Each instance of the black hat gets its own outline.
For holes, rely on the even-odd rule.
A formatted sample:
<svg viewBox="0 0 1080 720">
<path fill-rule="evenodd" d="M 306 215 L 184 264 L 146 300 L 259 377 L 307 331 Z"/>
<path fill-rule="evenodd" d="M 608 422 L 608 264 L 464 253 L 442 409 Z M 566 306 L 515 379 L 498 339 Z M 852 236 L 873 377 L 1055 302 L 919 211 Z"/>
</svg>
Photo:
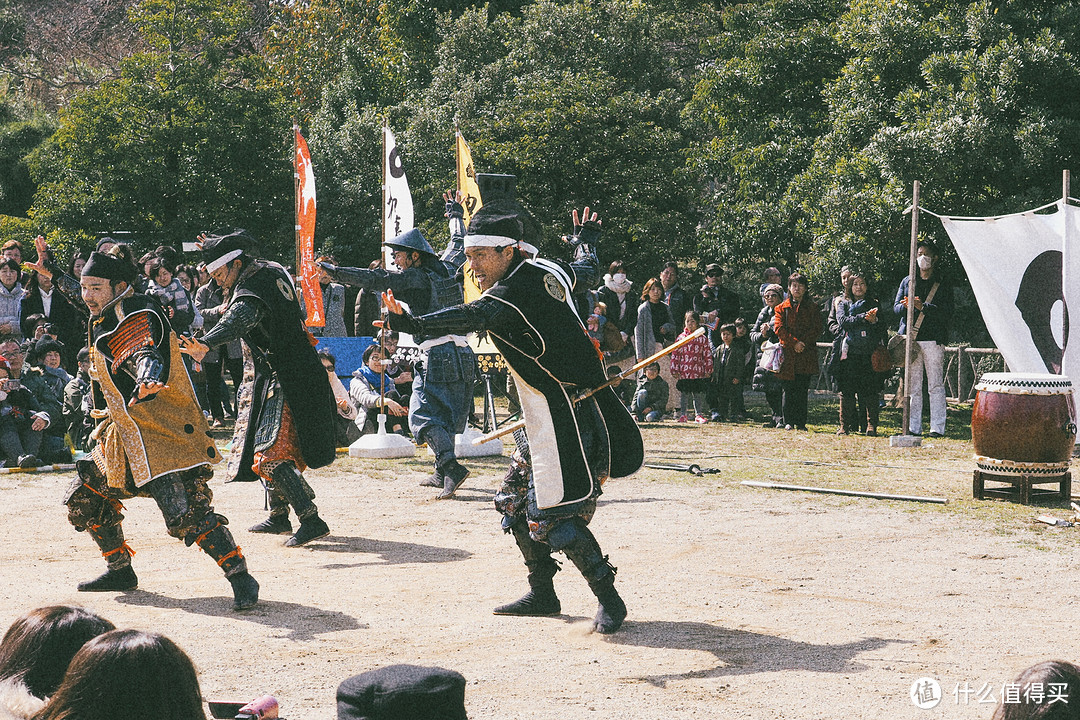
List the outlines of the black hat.
<svg viewBox="0 0 1080 720">
<path fill-rule="evenodd" d="M 48 336 L 44 336 L 33 343 L 27 351 L 27 359 L 32 365 L 36 365 L 43 360 L 46 353 L 53 351 L 63 354 L 63 343 Z"/>
<path fill-rule="evenodd" d="M 523 223 L 518 204 L 511 201 L 497 200 L 484 205 L 472 215 L 464 242 L 465 247 L 485 246 L 490 247 L 504 247 L 516 244 L 523 240 Z"/>
<path fill-rule="evenodd" d="M 90 357 L 89 348 L 85 346 L 79 350 L 77 354 L 77 362 L 89 361 Z"/>
<path fill-rule="evenodd" d="M 400 235 L 385 243 L 387 246 L 399 250 L 412 251 L 427 254 L 437 258 L 437 254 L 418 229 L 412 229 Z"/>
<path fill-rule="evenodd" d="M 716 273 L 718 275 L 723 275 L 723 270 L 722 266 L 718 263 L 708 263 L 705 269 L 706 274 L 712 273 Z"/>
<path fill-rule="evenodd" d="M 458 672 L 441 668 L 398 664 L 363 673 L 346 679 L 340 685 L 337 692 L 338 720 L 467 720 L 464 703 L 465 678 Z"/>
<path fill-rule="evenodd" d="M 212 272 L 227 263 L 245 254 L 250 255 L 254 250 L 256 244 L 254 238 L 244 229 L 237 228 L 229 230 L 207 234 L 202 246 L 203 260 L 206 264 L 206 272 Z"/>
<path fill-rule="evenodd" d="M 92 277 L 102 278 L 112 281 L 124 281 L 130 285 L 134 283 L 137 276 L 137 270 L 127 258 L 108 252 L 93 251 L 90 255 L 83 268 L 82 275 Z"/>
</svg>

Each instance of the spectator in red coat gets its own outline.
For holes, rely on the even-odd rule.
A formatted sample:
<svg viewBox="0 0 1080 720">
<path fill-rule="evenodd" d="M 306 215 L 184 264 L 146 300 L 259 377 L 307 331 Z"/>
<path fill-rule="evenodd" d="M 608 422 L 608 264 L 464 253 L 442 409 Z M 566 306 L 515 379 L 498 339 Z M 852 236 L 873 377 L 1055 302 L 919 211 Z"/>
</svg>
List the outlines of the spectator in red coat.
<svg viewBox="0 0 1080 720">
<path fill-rule="evenodd" d="M 816 342 L 822 331 L 821 309 L 809 298 L 807 278 L 796 271 L 788 279 L 789 297 L 776 307 L 774 326 L 783 348 L 783 358 L 779 376 L 783 391 L 782 404 L 785 428 L 806 430 L 808 394 L 810 379 L 819 370 Z"/>
</svg>

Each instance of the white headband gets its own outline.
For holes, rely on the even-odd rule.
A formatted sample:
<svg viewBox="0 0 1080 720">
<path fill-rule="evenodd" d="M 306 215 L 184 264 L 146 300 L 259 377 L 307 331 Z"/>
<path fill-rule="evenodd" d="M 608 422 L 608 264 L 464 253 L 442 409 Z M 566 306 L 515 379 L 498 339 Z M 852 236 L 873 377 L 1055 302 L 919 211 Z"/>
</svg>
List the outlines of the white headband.
<svg viewBox="0 0 1080 720">
<path fill-rule="evenodd" d="M 539 252 L 538 248 L 524 241 L 521 241 L 516 245 L 524 252 L 532 258 L 538 257 Z"/>
<path fill-rule="evenodd" d="M 464 239 L 464 248 L 481 246 L 486 247 L 504 247 L 518 244 L 519 240 L 505 236 L 475 234 L 477 235 L 466 235 Z"/>
<path fill-rule="evenodd" d="M 205 268 L 208 273 L 212 273 L 229 262 L 239 257 L 244 251 L 240 249 L 235 249 L 206 264 Z"/>
</svg>

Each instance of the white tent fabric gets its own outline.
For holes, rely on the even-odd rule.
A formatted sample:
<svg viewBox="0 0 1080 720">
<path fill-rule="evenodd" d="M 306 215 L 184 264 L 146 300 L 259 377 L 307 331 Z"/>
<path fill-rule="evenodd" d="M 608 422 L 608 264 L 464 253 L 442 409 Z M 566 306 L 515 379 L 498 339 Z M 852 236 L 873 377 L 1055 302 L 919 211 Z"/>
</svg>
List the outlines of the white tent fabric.
<svg viewBox="0 0 1080 720">
<path fill-rule="evenodd" d="M 1068 326 L 1067 307 L 1080 308 L 1080 288 L 1070 286 L 1069 277 L 1080 283 L 1080 254 L 1070 246 L 1080 238 L 1080 209 L 1059 202 L 1052 213 L 1028 212 L 993 218 L 940 218 L 966 270 L 989 333 L 1012 372 L 1065 374 L 1071 378 L 1080 378 L 1080 346 L 1068 348 Z"/>
</svg>

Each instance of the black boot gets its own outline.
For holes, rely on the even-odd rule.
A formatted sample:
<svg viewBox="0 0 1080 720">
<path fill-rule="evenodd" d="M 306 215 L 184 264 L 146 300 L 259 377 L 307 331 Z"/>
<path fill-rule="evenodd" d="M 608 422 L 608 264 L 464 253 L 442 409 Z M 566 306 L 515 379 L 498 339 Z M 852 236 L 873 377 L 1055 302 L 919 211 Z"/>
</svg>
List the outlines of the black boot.
<svg viewBox="0 0 1080 720">
<path fill-rule="evenodd" d="M 549 541 L 553 548 L 561 549 L 566 555 L 579 569 L 600 602 L 593 626 L 596 631 L 605 634 L 615 633 L 619 628 L 628 613 L 625 604 L 614 587 L 614 578 L 616 570 L 602 553 L 601 549 L 591 532 L 579 518 L 574 519 L 558 526 L 549 533 Z"/>
<path fill-rule="evenodd" d="M 299 528 L 293 536 L 286 541 L 285 545 L 289 547 L 299 546 L 316 539 L 327 536 L 330 530 L 327 524 L 319 517 L 317 508 L 312 501 L 313 493 L 307 485 L 298 469 L 290 462 L 283 462 L 275 467 L 270 474 L 272 483 L 288 500 L 301 523 Z"/>
<path fill-rule="evenodd" d="M 96 592 L 133 590 L 137 588 L 138 581 L 130 562 L 132 552 L 125 542 L 122 527 L 118 525 L 89 527 L 87 531 L 95 541 L 108 563 L 108 568 L 105 573 L 90 581 L 79 583 L 77 589 L 81 592 Z"/>
<path fill-rule="evenodd" d="M 285 546 L 292 547 L 303 545 L 309 542 L 329 535 L 330 530 L 327 524 L 316 513 L 313 516 L 303 519 L 299 528 L 295 534 L 285 542 Z"/>
<path fill-rule="evenodd" d="M 442 492 L 437 495 L 437 499 L 442 500 L 452 498 L 457 490 L 469 475 L 470 471 L 455 459 L 446 463 L 441 469 L 444 479 Z"/>
<path fill-rule="evenodd" d="M 246 610 L 257 604 L 259 585 L 248 572 L 246 560 L 226 525 L 227 521 L 223 516 L 210 513 L 200 523 L 198 528 L 184 539 L 187 544 L 196 544 L 220 566 L 232 586 L 234 598 L 233 610 Z"/>
<path fill-rule="evenodd" d="M 100 576 L 90 581 L 79 583 L 77 587 L 78 591 L 86 592 L 124 591 L 137 589 L 138 579 L 130 564 L 116 569 L 110 568 Z"/>
<path fill-rule="evenodd" d="M 250 527 L 248 531 L 254 533 L 281 534 L 291 533 L 293 528 L 290 520 L 287 514 L 283 516 L 278 516 L 272 515 L 259 523 Z"/>
<path fill-rule="evenodd" d="M 444 488 L 444 476 L 441 470 L 437 469 L 428 477 L 419 483 L 419 486 L 424 487 L 431 487 Z"/>
<path fill-rule="evenodd" d="M 237 611 L 247 610 L 253 607 L 257 604 L 259 596 L 259 584 L 248 572 L 244 571 L 227 577 L 232 587 L 234 599 L 233 609 Z"/>
<path fill-rule="evenodd" d="M 529 569 L 528 581 L 530 589 L 523 597 L 514 602 L 494 608 L 493 613 L 497 615 L 538 616 L 549 616 L 561 614 L 561 604 L 555 592 L 552 579 L 559 569 L 557 562 L 550 555 L 551 549 L 547 544 L 533 541 L 524 522 L 516 522 L 510 529 Z"/>
</svg>

